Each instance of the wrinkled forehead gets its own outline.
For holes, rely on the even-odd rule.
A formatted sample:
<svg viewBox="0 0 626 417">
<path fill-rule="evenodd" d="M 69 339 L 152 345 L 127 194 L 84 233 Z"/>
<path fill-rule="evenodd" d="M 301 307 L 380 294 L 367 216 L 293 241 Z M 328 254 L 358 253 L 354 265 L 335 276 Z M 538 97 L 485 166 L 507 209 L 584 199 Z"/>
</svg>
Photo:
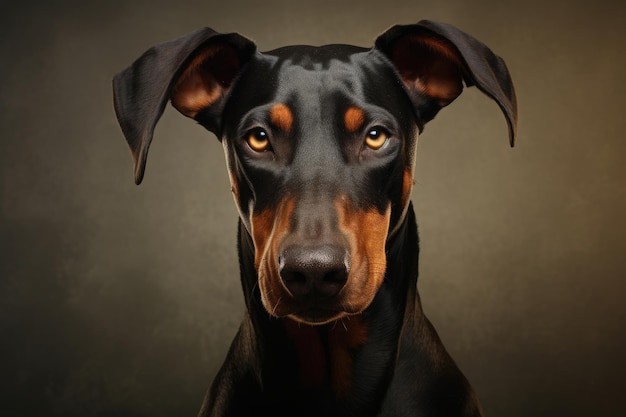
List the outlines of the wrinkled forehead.
<svg viewBox="0 0 626 417">
<path fill-rule="evenodd" d="M 249 63 L 237 82 L 230 97 L 228 113 L 233 123 L 244 118 L 248 111 L 273 103 L 285 103 L 297 113 L 302 113 L 324 119 L 334 112 L 352 106 L 372 106 L 385 109 L 402 119 L 412 119 L 411 106 L 407 106 L 405 94 L 393 68 L 384 55 L 378 51 L 349 45 L 328 45 L 319 47 L 309 46 L 290 46 L 259 54 Z"/>
<path fill-rule="evenodd" d="M 320 47 L 285 47 L 267 54 L 268 58 L 275 60 L 274 66 L 277 98 L 285 101 L 289 99 L 314 97 L 318 96 L 326 100 L 333 98 L 335 103 L 342 101 L 342 98 L 354 97 L 365 100 L 363 87 L 375 72 L 370 50 L 347 45 L 328 45 Z"/>
<path fill-rule="evenodd" d="M 369 53 L 369 49 L 349 45 L 333 44 L 335 45 L 315 46 L 297 45 L 284 47 L 263 53 L 263 56 L 274 60 L 275 63 L 280 66 L 291 66 L 310 71 L 340 70 L 342 68 L 348 68 L 365 55 Z"/>
</svg>

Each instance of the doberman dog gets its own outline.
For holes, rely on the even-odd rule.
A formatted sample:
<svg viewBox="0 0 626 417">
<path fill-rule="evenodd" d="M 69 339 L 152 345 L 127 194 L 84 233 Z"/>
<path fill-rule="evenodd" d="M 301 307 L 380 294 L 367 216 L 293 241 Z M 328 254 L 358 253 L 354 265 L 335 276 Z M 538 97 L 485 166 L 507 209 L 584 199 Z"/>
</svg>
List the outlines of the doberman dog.
<svg viewBox="0 0 626 417">
<path fill-rule="evenodd" d="M 451 25 L 424 20 L 416 24 L 394 26 L 377 38 L 372 49 L 340 44 L 321 46 L 288 46 L 261 54 L 253 42 L 236 33 L 220 34 L 206 27 L 179 39 L 154 46 L 113 79 L 116 115 L 133 155 L 135 182 L 141 183 L 154 128 L 169 100 L 180 113 L 195 120 L 218 137 L 224 148 L 234 199 L 239 212 L 238 251 L 246 313 L 226 359 L 209 390 L 200 411 L 200 416 L 431 416 L 481 416 L 483 411 L 472 389 L 448 353 L 423 312 L 417 290 L 418 262 L 418 233 L 411 201 L 417 140 L 426 123 L 461 93 L 464 85 L 476 87 L 499 104 L 507 122 L 511 147 L 515 141 L 517 115 L 514 89 L 505 62 L 481 42 Z"/>
</svg>

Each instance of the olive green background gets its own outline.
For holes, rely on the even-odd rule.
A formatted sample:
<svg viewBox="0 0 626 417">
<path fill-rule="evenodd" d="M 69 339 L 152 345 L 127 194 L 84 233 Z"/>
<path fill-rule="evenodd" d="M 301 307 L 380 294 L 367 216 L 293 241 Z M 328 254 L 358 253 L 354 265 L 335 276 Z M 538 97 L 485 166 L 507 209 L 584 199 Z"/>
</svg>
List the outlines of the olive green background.
<svg viewBox="0 0 626 417">
<path fill-rule="evenodd" d="M 506 60 L 517 87 L 520 115 L 518 147 L 509 149 L 505 122 L 496 105 L 472 87 L 428 125 L 419 142 L 414 197 L 422 244 L 419 287 L 424 307 L 446 345 L 479 394 L 488 416 L 625 416 L 626 286 L 626 115 L 626 2 L 613 1 L 326 1 L 155 1 L 22 1 L 0 7 L 0 185 L 0 414 L 20 416 L 194 416 L 244 313 L 235 250 L 236 211 L 232 201 L 221 147 L 215 137 L 169 107 L 158 126 L 143 185 L 133 185 L 130 155 L 112 112 L 111 77 L 151 46 L 206 25 L 223 32 L 237 31 L 255 40 L 262 51 L 288 44 L 350 43 L 370 47 L 376 36 L 394 23 L 412 23 L 425 18 L 451 23 L 481 39 Z"/>
</svg>

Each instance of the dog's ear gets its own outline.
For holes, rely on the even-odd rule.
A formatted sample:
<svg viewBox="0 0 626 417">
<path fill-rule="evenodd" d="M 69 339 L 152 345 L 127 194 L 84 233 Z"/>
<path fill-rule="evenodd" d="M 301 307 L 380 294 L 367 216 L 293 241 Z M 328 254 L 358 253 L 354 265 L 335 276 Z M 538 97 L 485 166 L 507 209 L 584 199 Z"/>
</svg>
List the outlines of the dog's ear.
<svg viewBox="0 0 626 417">
<path fill-rule="evenodd" d="M 517 124 L 517 105 L 513 84 L 504 61 L 481 42 L 451 25 L 424 20 L 414 25 L 400 25 L 392 27 L 376 40 L 375 47 L 389 58 L 404 84 L 424 124 L 432 119 L 440 109 L 453 101 L 462 91 L 464 82 L 468 87 L 474 85 L 498 104 L 507 120 L 511 147 L 515 144 Z"/>
<path fill-rule="evenodd" d="M 169 99 L 174 107 L 186 116 L 194 118 L 201 113 L 203 125 L 215 133 L 219 132 L 221 113 L 225 99 L 239 72 L 256 51 L 256 47 L 253 42 L 237 34 L 220 34 L 208 28 L 204 28 L 178 39 L 154 46 L 147 51 L 129 67 L 118 74 L 113 78 L 114 105 L 116 114 L 133 156 L 135 181 L 138 185 L 142 181 L 148 151 L 155 127 Z"/>
</svg>

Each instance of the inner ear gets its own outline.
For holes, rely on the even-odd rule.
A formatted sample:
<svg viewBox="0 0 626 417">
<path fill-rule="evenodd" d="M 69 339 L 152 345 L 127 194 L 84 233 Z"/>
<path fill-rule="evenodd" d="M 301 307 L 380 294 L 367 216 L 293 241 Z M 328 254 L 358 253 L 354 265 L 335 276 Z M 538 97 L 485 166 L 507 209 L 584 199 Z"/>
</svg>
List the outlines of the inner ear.
<svg viewBox="0 0 626 417">
<path fill-rule="evenodd" d="M 200 50 L 183 66 L 179 76 L 172 89 L 170 95 L 172 105 L 183 114 L 192 118 L 202 109 L 221 103 L 222 99 L 226 94 L 233 81 L 241 67 L 241 62 L 235 49 L 228 45 L 210 45 Z"/>
<path fill-rule="evenodd" d="M 408 35 L 396 40 L 392 46 L 389 57 L 394 64 L 402 80 L 409 91 L 424 94 L 432 98 L 442 107 L 448 104 L 461 94 L 463 87 L 463 66 L 455 46 L 443 39 L 431 36 L 417 35 Z"/>
</svg>

